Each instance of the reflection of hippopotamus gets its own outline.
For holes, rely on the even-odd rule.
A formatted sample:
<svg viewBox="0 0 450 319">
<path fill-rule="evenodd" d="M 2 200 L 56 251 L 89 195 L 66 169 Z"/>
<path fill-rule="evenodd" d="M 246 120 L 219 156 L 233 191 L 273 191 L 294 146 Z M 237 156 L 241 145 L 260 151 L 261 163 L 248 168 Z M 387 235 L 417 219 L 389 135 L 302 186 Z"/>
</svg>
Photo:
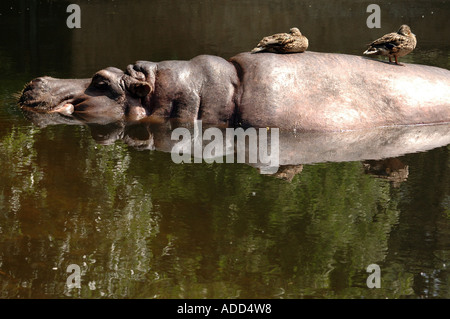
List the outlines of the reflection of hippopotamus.
<svg viewBox="0 0 450 319">
<path fill-rule="evenodd" d="M 389 160 L 378 163 L 374 161 L 402 156 L 406 154 L 426 151 L 450 144 L 450 123 L 437 125 L 389 127 L 374 128 L 366 130 L 335 132 L 304 132 L 280 131 L 278 142 L 279 146 L 279 157 L 277 161 L 280 169 L 278 173 L 280 177 L 288 179 L 301 171 L 301 165 L 328 162 L 340 162 L 363 161 L 368 172 L 378 175 L 389 174 L 396 171 L 403 177 L 407 178 L 407 169 L 404 174 L 400 172 L 404 167 L 397 163 Z M 201 134 L 195 134 L 195 125 L 174 120 L 154 122 L 150 121 L 128 122 L 122 121 L 112 122 L 107 124 L 95 122 L 87 123 L 83 120 L 70 117 L 61 116 L 55 113 L 50 114 L 31 112 L 25 112 L 32 122 L 39 127 L 62 124 L 71 125 L 87 125 L 94 140 L 99 144 L 108 145 L 120 141 L 137 150 L 147 150 L 173 153 L 175 151 L 174 146 L 179 143 L 179 138 L 172 135 L 175 129 L 182 127 L 189 130 L 192 141 L 191 145 L 193 148 L 195 139 L 200 139 L 204 159 L 206 159 L 204 149 L 212 142 L 207 138 L 202 139 Z M 236 152 L 239 147 L 236 143 L 229 145 L 223 139 L 223 153 L 217 154 L 217 158 Z M 267 169 L 269 163 L 249 163 L 246 156 L 246 163 L 259 169 L 261 173 L 268 173 L 272 174 L 275 170 Z M 250 146 L 249 140 L 245 142 L 245 153 Z M 220 128 L 225 138 L 227 128 Z M 209 129 L 211 126 L 204 125 L 203 130 Z M 191 154 L 195 155 L 195 150 L 191 150 Z M 270 137 L 268 144 L 273 141 Z M 272 148 L 267 146 L 267 151 Z"/>
<path fill-rule="evenodd" d="M 277 127 L 283 129 L 303 131 L 315 130 L 320 131 L 347 130 L 384 126 L 450 122 L 450 71 L 435 67 L 407 64 L 404 68 L 352 55 L 306 52 L 299 54 L 280 55 L 271 53 L 257 54 L 242 53 L 227 61 L 219 57 L 203 55 L 188 61 L 139 62 L 129 66 L 125 72 L 115 68 L 107 68 L 96 73 L 92 79 L 66 80 L 43 77 L 31 81 L 24 90 L 20 102 L 24 110 L 45 113 L 53 113 L 66 117 L 76 117 L 88 122 L 106 123 L 121 119 L 136 120 L 143 119 L 176 118 L 188 121 L 199 119 L 208 124 L 238 125 L 260 127 Z"/>
</svg>

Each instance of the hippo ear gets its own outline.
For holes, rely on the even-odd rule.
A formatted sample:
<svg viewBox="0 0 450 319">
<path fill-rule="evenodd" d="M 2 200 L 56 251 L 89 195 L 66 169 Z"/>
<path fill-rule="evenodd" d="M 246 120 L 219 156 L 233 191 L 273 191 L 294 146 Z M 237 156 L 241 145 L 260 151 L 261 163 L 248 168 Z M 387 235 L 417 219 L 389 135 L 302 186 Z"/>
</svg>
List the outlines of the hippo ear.
<svg viewBox="0 0 450 319">
<path fill-rule="evenodd" d="M 151 88 L 149 84 L 149 83 L 142 81 L 136 81 L 132 83 L 131 83 L 128 89 L 134 95 L 140 97 L 144 97 L 151 93 Z"/>
</svg>

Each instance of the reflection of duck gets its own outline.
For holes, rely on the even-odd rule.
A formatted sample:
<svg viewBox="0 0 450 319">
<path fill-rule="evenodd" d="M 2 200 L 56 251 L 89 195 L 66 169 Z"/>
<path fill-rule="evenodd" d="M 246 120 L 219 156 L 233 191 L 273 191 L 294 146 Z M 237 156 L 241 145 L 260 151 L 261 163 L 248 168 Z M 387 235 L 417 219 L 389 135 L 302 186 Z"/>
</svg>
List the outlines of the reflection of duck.
<svg viewBox="0 0 450 319">
<path fill-rule="evenodd" d="M 390 158 L 382 160 L 368 160 L 363 162 L 363 165 L 366 172 L 376 176 L 382 178 L 386 179 L 392 182 L 394 187 L 398 187 L 400 184 L 408 179 L 409 171 L 409 166 L 404 164 L 400 159 L 396 158 Z"/>
<path fill-rule="evenodd" d="M 271 175 L 277 178 L 278 178 L 291 182 L 295 176 L 301 173 L 303 169 L 303 165 L 301 164 L 297 164 L 299 165 L 284 165 L 280 166 L 277 172 Z"/>
<path fill-rule="evenodd" d="M 293 53 L 304 52 L 308 47 L 308 39 L 304 36 L 303 36 L 298 28 L 291 28 L 289 33 L 280 33 L 265 37 L 261 40 L 258 44 L 251 52 L 254 53 L 263 51 L 277 53 Z"/>
<path fill-rule="evenodd" d="M 402 25 L 397 32 L 390 33 L 385 35 L 369 44 L 369 48 L 362 54 L 367 55 L 379 55 L 388 56 L 391 63 L 393 58 L 394 56 L 396 65 L 402 65 L 398 63 L 398 57 L 402 57 L 413 51 L 415 49 L 417 42 L 415 35 L 411 31 L 410 27 L 406 25 Z"/>
</svg>

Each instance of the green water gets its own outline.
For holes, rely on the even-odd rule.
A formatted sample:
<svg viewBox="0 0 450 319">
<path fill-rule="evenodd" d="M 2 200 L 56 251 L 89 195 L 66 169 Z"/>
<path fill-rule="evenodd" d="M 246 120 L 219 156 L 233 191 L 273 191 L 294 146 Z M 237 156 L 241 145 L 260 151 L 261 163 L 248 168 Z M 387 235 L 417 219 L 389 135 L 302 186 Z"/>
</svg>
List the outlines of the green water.
<svg viewBox="0 0 450 319">
<path fill-rule="evenodd" d="M 263 35 L 287 30 L 295 24 L 309 37 L 312 51 L 360 54 L 371 39 L 397 29 L 400 24 L 409 23 L 418 38 L 419 46 L 402 61 L 450 68 L 449 26 L 450 1 L 397 1 L 390 5 L 385 1 L 379 1 L 382 9 L 382 30 L 370 30 L 365 26 L 367 1 L 250 1 L 142 1 L 78 1 L 82 8 L 82 29 L 70 30 L 65 27 L 67 1 L 3 1 L 0 6 L 0 256 L 0 298 L 385 298 L 450 298 L 449 262 L 450 250 L 450 145 L 440 145 L 425 151 L 400 155 L 395 159 L 407 173 L 405 179 L 393 181 L 368 170 L 368 163 L 363 161 L 322 162 L 305 164 L 291 180 L 260 174 L 258 170 L 246 164 L 174 164 L 168 152 L 135 149 L 120 140 L 107 144 L 95 142 L 92 127 L 72 125 L 36 126 L 26 120 L 16 106 L 16 95 L 30 79 L 44 74 L 60 77 L 89 77 L 98 69 L 112 65 L 122 68 L 136 60 L 186 59 L 204 53 L 227 57 L 252 48 Z M 366 284 L 369 264 L 378 264 L 381 269 L 381 289 L 369 289 Z M 68 289 L 66 268 L 72 264 L 80 265 L 81 288 Z"/>
</svg>

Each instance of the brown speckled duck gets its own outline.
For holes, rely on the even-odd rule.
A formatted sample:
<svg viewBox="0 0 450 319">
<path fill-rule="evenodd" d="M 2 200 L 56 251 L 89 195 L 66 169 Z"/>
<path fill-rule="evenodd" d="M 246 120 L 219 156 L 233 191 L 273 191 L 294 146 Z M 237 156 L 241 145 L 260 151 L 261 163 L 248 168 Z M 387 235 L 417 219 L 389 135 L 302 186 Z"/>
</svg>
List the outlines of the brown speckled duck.
<svg viewBox="0 0 450 319">
<path fill-rule="evenodd" d="M 381 55 L 389 57 L 389 62 L 392 62 L 392 56 L 395 60 L 395 64 L 400 65 L 403 65 L 398 62 L 398 58 L 406 55 L 414 50 L 416 46 L 417 42 L 415 35 L 411 31 L 410 27 L 406 25 L 402 25 L 397 32 L 390 33 L 385 35 L 369 44 L 369 48 L 362 54 L 367 55 Z"/>
<path fill-rule="evenodd" d="M 299 29 L 294 27 L 295 28 L 291 28 L 289 33 L 280 33 L 265 37 L 258 43 L 258 45 L 250 52 L 255 53 L 265 51 L 265 52 L 280 53 L 294 53 L 303 52 L 307 50 L 308 46 L 308 39 L 302 35 Z"/>
</svg>

